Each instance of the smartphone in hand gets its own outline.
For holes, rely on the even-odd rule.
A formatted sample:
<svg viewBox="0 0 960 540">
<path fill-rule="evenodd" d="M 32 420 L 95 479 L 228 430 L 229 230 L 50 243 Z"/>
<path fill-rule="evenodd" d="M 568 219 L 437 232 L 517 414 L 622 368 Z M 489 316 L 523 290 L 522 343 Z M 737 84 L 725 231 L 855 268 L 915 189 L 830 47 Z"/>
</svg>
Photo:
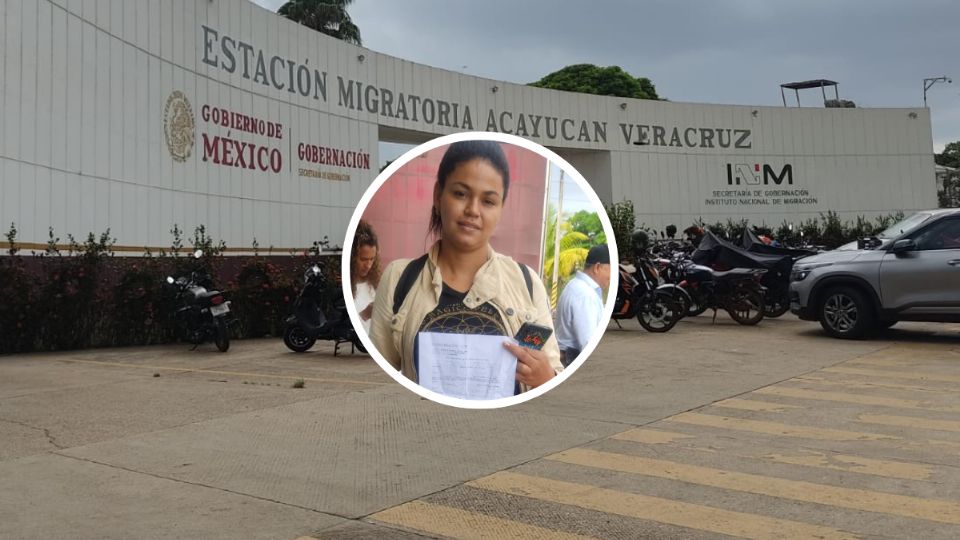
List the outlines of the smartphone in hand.
<svg viewBox="0 0 960 540">
<path fill-rule="evenodd" d="M 552 334 L 553 330 L 551 328 L 531 323 L 524 323 L 519 330 L 515 337 L 520 346 L 536 350 L 540 350 Z"/>
</svg>

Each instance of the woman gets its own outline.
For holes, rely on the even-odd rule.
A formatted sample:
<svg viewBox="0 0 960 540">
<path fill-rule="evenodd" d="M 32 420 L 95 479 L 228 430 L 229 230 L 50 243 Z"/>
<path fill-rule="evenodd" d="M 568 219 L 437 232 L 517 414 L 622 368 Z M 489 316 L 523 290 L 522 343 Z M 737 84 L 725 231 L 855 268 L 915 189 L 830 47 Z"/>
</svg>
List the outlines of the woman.
<svg viewBox="0 0 960 540">
<path fill-rule="evenodd" d="M 417 382 L 417 337 L 420 332 L 430 332 L 514 336 L 525 322 L 553 328 L 549 302 L 543 285 L 535 273 L 493 250 L 489 242 L 501 217 L 509 188 L 509 167 L 501 146 L 493 141 L 463 141 L 450 145 L 440 163 L 434 188 L 430 232 L 438 239 L 424 257 L 416 261 L 396 260 L 386 268 L 374 303 L 371 339 L 379 352 L 408 378 Z M 552 334 L 541 350 L 523 348 L 505 342 L 504 346 L 517 358 L 516 393 L 542 385 L 563 369 L 556 339 Z M 420 265 L 412 277 L 406 269 L 418 261 Z M 396 293 L 402 279 L 401 294 Z"/>
<path fill-rule="evenodd" d="M 351 270 L 351 286 L 356 307 L 363 322 L 364 329 L 369 336 L 371 319 L 376 289 L 379 284 L 381 276 L 378 239 L 372 227 L 368 222 L 361 220 L 358 225 L 352 247 Z"/>
</svg>

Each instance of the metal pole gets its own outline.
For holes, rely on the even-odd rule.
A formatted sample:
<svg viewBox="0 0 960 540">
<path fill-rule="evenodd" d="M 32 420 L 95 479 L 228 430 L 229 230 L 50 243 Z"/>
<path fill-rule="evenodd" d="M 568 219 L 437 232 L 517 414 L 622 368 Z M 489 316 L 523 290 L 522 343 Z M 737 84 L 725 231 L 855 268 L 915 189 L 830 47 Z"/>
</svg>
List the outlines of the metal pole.
<svg viewBox="0 0 960 540">
<path fill-rule="evenodd" d="M 538 254 L 538 266 L 539 264 L 538 274 L 542 280 L 545 280 L 545 266 L 546 262 L 545 258 L 547 225 L 550 219 L 549 212 L 550 188 L 551 162 L 547 161 L 545 169 L 543 207 L 542 218 L 541 223 L 543 224 L 540 237 L 540 242 Z"/>
<path fill-rule="evenodd" d="M 552 276 L 551 299 L 551 308 L 556 310 L 558 298 L 558 286 L 559 272 L 561 229 L 561 222 L 563 202 L 563 190 L 565 171 L 561 169 L 558 191 L 558 198 L 557 215 L 555 225 L 554 262 Z"/>
<path fill-rule="evenodd" d="M 924 84 L 923 98 L 924 102 L 924 107 L 927 108 L 927 98 L 926 100 L 927 90 L 929 89 L 938 82 L 952 83 L 952 79 L 946 76 L 940 76 L 942 77 L 926 78 L 923 80 Z"/>
</svg>

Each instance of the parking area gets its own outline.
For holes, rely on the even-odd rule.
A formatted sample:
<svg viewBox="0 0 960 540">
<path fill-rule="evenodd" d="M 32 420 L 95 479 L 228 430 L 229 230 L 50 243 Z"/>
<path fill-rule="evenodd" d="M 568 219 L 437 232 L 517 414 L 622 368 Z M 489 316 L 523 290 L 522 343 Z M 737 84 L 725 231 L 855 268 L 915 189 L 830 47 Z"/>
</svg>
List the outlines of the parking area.
<svg viewBox="0 0 960 540">
<path fill-rule="evenodd" d="M 649 335 L 634 322 L 612 326 L 586 365 L 552 393 L 518 406 L 496 411 L 460 411 L 423 400 L 391 381 L 367 355 L 333 357 L 331 346 L 300 355 L 287 352 L 279 340 L 238 341 L 228 353 L 172 346 L 0 357 L 0 538 L 127 538 L 131 537 L 274 538 L 450 537 L 463 538 L 756 538 L 959 537 L 960 529 L 960 325 L 902 324 L 872 341 L 840 341 L 823 337 L 817 325 L 786 317 L 747 327 L 707 315 L 683 321 L 669 334 Z"/>
</svg>

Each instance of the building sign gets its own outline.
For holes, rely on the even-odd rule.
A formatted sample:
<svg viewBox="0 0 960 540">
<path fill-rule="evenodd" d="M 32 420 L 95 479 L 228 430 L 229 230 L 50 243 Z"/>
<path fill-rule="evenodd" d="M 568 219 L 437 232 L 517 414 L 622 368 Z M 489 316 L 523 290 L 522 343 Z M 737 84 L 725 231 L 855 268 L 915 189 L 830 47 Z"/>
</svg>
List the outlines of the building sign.
<svg viewBox="0 0 960 540">
<path fill-rule="evenodd" d="M 370 170 L 370 154 L 362 151 L 346 151 L 336 148 L 326 147 L 300 142 L 297 148 L 297 155 L 301 162 L 318 165 L 328 165 L 343 168 Z M 301 166 L 298 171 L 298 175 L 302 177 L 310 177 L 338 181 L 350 181 L 350 174 L 325 171 L 315 168 Z"/>
<path fill-rule="evenodd" d="M 181 91 L 173 91 L 168 98 L 164 110 L 164 132 L 166 145 L 171 156 L 176 162 L 184 163 L 190 156 L 195 142 L 195 122 L 190 102 Z"/>
<path fill-rule="evenodd" d="M 402 92 L 395 89 L 377 86 L 339 75 L 331 76 L 315 62 L 287 58 L 271 53 L 205 25 L 201 25 L 201 61 L 205 64 L 264 86 L 326 103 L 333 103 L 342 109 L 364 112 L 386 118 L 467 131 L 482 129 L 542 140 L 587 143 L 614 144 L 608 137 L 622 136 L 622 146 L 630 145 L 673 148 L 738 149 L 752 149 L 752 130 L 729 127 L 673 126 L 619 123 L 612 134 L 607 121 L 580 118 L 549 116 L 492 108 L 478 113 L 467 104 L 453 100 Z"/>
<path fill-rule="evenodd" d="M 202 161 L 218 166 L 231 167 L 278 174 L 283 171 L 285 161 L 282 142 L 288 129 L 281 123 L 232 110 L 217 105 L 205 104 L 200 109 L 204 130 L 201 134 Z M 195 122 L 190 102 L 182 91 L 174 91 L 168 98 L 164 111 L 164 128 L 166 144 L 174 161 L 183 162 L 191 155 L 195 141 Z M 332 167 L 365 170 L 370 170 L 371 154 L 360 150 L 346 150 L 300 142 L 297 146 L 297 156 L 301 163 Z M 308 167 L 298 168 L 299 176 L 338 181 L 349 181 L 351 177 L 347 174 Z"/>
<path fill-rule="evenodd" d="M 779 174 L 775 173 L 773 168 L 768 164 L 762 164 L 762 183 L 761 180 L 761 164 L 747 164 L 741 163 L 733 164 L 729 163 L 726 165 L 727 173 L 727 181 L 728 185 L 739 185 L 743 184 L 752 185 L 769 185 L 771 182 L 777 185 L 781 185 L 785 180 L 788 185 L 793 185 L 793 169 L 791 164 L 787 164 L 783 166 Z"/>
<path fill-rule="evenodd" d="M 201 117 L 210 129 L 227 130 L 226 134 L 213 134 L 206 132 L 202 133 L 203 161 L 221 166 L 242 168 L 264 172 L 280 173 L 283 168 L 283 155 L 281 149 L 257 142 L 251 142 L 245 134 L 279 141 L 283 139 L 283 126 L 278 123 L 219 107 L 206 104 L 201 107 Z M 241 133 L 235 136 L 230 136 L 234 130 Z"/>
<path fill-rule="evenodd" d="M 815 205 L 819 202 L 816 197 L 812 197 L 807 189 L 793 189 L 789 186 L 794 185 L 793 164 L 784 164 L 777 169 L 769 164 L 726 163 L 726 182 L 728 186 L 737 186 L 733 189 L 713 190 L 710 197 L 704 199 L 705 206 L 744 206 L 751 207 L 762 206 Z"/>
</svg>

